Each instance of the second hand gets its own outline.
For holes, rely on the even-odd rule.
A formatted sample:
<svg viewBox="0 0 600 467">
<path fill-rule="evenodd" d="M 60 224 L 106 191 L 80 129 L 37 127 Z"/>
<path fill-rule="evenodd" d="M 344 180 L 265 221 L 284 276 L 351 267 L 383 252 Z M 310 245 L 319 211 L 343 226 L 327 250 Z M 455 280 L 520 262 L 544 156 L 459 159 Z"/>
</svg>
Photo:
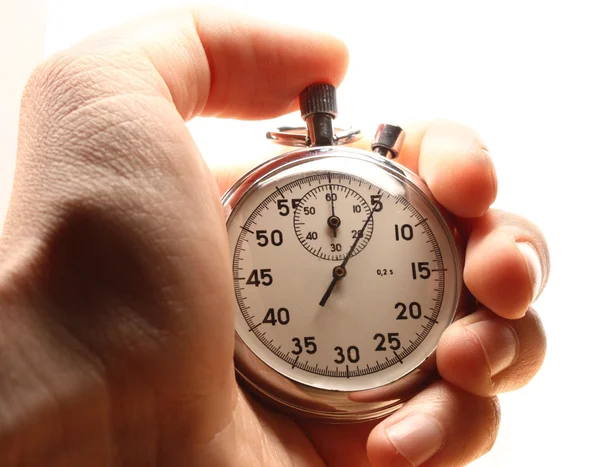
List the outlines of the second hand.
<svg viewBox="0 0 600 467">
<path fill-rule="evenodd" d="M 346 276 L 346 266 L 353 252 L 364 233 L 364 231 L 371 220 L 375 211 L 376 210 L 372 209 L 370 214 L 361 229 L 357 234 L 356 238 L 351 247 L 349 251 L 341 265 L 337 266 L 333 269 L 333 279 L 325 293 L 319 303 L 320 306 L 324 307 L 336 284 L 340 279 Z"/>
</svg>

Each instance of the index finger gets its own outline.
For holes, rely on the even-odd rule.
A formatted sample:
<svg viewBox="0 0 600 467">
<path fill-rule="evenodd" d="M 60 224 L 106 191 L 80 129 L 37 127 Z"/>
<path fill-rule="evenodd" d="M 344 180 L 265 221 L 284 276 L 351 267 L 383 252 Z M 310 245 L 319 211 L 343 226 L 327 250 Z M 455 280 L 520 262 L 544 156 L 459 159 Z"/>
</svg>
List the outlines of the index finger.
<svg viewBox="0 0 600 467">
<path fill-rule="evenodd" d="M 73 68 L 86 76 L 103 64 L 98 57 L 124 70 L 120 81 L 113 81 L 119 86 L 127 85 L 126 91 L 147 91 L 150 86 L 173 103 L 182 117 L 187 120 L 198 115 L 245 119 L 266 119 L 290 112 L 297 107 L 297 96 L 304 87 L 313 82 L 322 81 L 338 85 L 344 77 L 348 63 L 348 50 L 342 41 L 326 33 L 272 22 L 214 6 L 201 6 L 160 12 L 91 37 L 74 47 L 52 57 L 47 63 L 60 71 L 61 66 Z"/>
</svg>

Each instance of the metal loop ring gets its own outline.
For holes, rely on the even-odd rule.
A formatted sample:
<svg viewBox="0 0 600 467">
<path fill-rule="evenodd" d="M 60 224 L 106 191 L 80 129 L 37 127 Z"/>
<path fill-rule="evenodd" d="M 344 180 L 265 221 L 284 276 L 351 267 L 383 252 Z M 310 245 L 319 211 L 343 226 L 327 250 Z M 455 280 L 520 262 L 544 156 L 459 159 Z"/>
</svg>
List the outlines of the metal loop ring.
<svg viewBox="0 0 600 467">
<path fill-rule="evenodd" d="M 279 144 L 298 147 L 302 147 L 311 146 L 307 136 L 307 131 L 305 127 L 297 126 L 283 126 L 278 128 L 274 131 L 270 131 L 266 133 L 266 138 Z M 359 140 L 362 136 L 360 129 L 347 128 L 345 129 L 335 128 L 335 145 L 341 145 L 350 143 Z"/>
</svg>

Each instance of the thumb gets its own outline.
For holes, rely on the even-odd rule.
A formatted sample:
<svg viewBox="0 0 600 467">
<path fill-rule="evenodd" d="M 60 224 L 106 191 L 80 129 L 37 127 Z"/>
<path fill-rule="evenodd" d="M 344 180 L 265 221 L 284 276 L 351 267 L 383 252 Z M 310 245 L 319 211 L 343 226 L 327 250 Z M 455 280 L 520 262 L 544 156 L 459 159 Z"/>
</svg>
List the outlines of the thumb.
<svg viewBox="0 0 600 467">
<path fill-rule="evenodd" d="M 71 340 L 53 339 L 65 346 L 73 340 L 101 363 L 103 381 L 122 402 L 114 409 L 115 424 L 131 424 L 131 410 L 142 410 L 140 391 L 150 393 L 152 416 L 157 418 L 157 453 L 170 465 L 186 462 L 230 423 L 235 390 L 232 365 L 234 299 L 226 234 L 216 184 L 200 157 L 184 122 L 197 114 L 241 118 L 268 118 L 293 109 L 300 90 L 313 81 L 339 82 L 345 71 L 348 54 L 341 42 L 326 35 L 277 26 L 218 9 L 206 8 L 165 13 L 98 35 L 50 59 L 33 74 L 23 102 L 15 185 L 0 249 L 2 264 L 22 270 L 34 285 L 40 306 L 32 307 L 40 323 L 57 323 L 52 332 L 67 332 Z"/>
</svg>

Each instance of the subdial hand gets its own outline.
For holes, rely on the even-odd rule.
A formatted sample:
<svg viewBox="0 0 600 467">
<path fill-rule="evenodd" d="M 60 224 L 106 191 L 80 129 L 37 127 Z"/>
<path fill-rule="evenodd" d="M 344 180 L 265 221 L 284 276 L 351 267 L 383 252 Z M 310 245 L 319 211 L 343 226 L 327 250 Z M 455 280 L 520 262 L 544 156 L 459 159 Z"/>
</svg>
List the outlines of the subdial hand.
<svg viewBox="0 0 600 467">
<path fill-rule="evenodd" d="M 332 228 L 334 238 L 337 237 L 337 229 L 341 224 L 341 219 L 335 215 L 335 200 L 336 196 L 334 195 L 333 190 L 331 183 L 331 176 L 329 176 L 329 180 L 331 207 L 331 216 L 328 218 L 327 223 L 330 228 Z"/>
<path fill-rule="evenodd" d="M 356 247 L 358 243 L 362 237 L 367 226 L 371 220 L 375 211 L 373 208 L 367 219 L 358 233 L 357 232 L 356 238 L 351 247 L 349 252 L 345 257 L 341 265 L 334 267 L 333 272 L 333 278 L 326 291 L 319 303 L 320 306 L 324 307 L 327 301 L 336 285 L 339 280 L 346 276 L 347 273 L 346 266 Z"/>
</svg>

